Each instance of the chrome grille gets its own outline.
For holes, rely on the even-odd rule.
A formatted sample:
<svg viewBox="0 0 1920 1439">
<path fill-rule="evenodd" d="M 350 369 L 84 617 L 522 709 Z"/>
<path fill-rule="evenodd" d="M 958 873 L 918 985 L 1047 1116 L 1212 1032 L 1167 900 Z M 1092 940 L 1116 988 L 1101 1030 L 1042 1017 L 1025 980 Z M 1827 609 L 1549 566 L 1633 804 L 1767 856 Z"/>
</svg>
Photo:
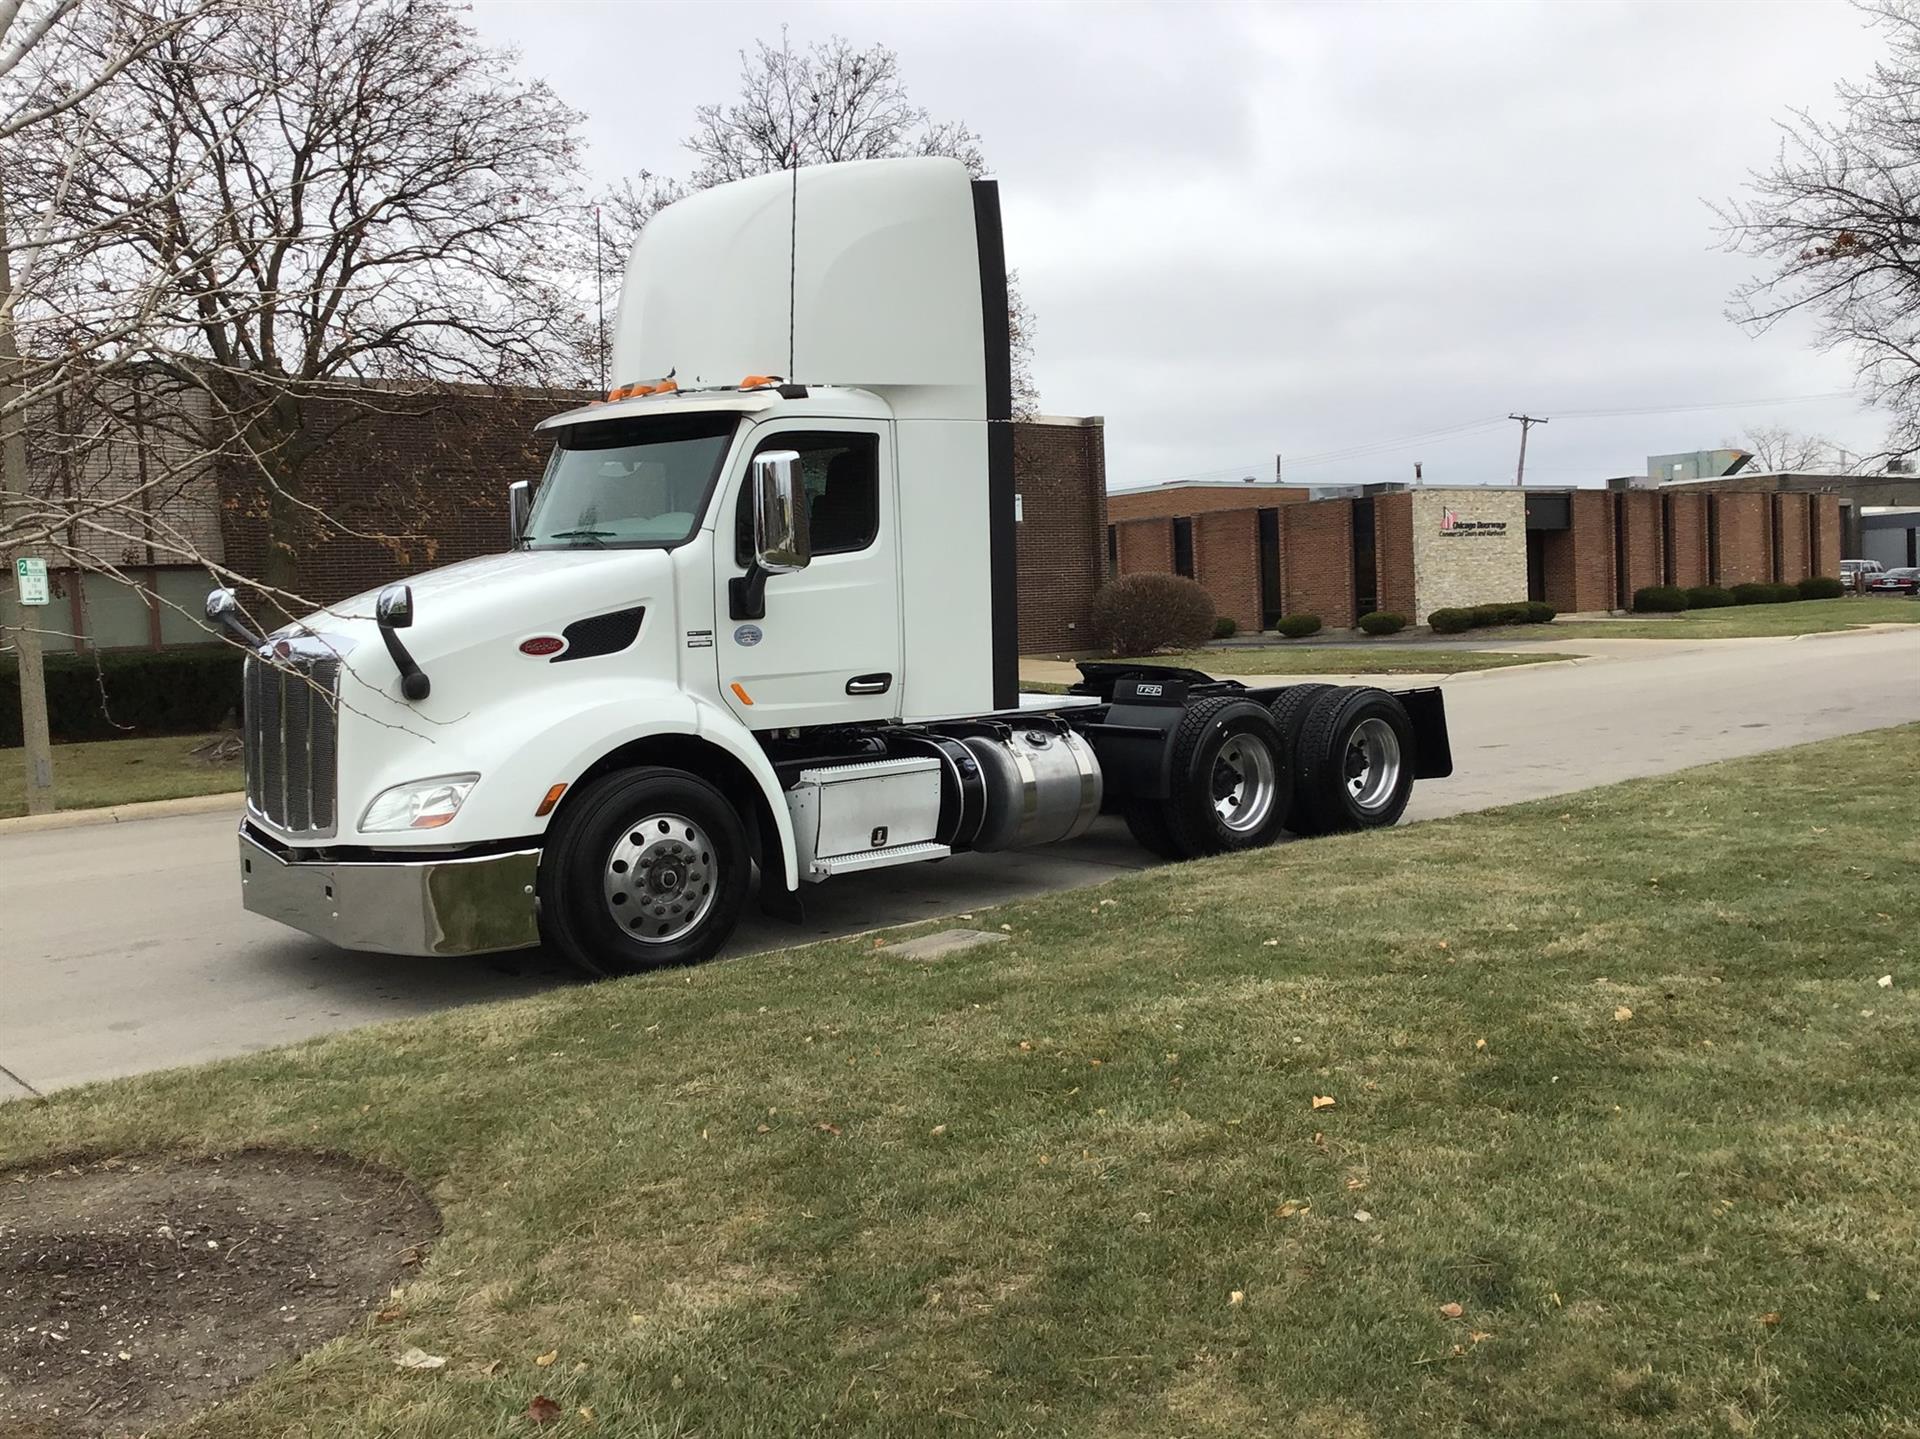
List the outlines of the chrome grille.
<svg viewBox="0 0 1920 1439">
<path fill-rule="evenodd" d="M 244 667 L 245 761 L 249 809 L 260 819 L 284 833 L 330 838 L 336 831 L 337 700 L 340 665 L 338 657 L 295 657 L 277 664 L 249 656 Z"/>
</svg>

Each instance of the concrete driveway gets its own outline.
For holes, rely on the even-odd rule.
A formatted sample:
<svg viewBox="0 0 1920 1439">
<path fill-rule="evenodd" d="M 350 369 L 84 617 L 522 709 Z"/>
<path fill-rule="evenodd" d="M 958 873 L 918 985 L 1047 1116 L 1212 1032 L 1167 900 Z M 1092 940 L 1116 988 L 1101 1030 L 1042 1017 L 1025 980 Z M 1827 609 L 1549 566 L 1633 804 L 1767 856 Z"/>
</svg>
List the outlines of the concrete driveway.
<svg viewBox="0 0 1920 1439">
<path fill-rule="evenodd" d="M 257 1049 L 344 1027 L 574 982 L 563 968 L 537 951 L 463 961 L 402 959 L 341 952 L 240 910 L 231 815 L 197 815 L 0 837 L 0 1095 L 25 1093 Z M 1417 788 L 1409 818 L 1422 819 L 1528 799 L 1920 718 L 1920 626 L 1899 630 L 1757 640 L 1544 642 L 1541 647 L 1590 653 L 1581 663 L 1494 670 L 1446 682 L 1457 774 Z M 1077 844 L 1010 855 L 977 855 L 851 877 L 807 890 L 808 922 L 798 930 L 752 915 L 730 947 L 735 954 L 965 911 L 1066 887 L 1096 883 L 1147 863 L 1116 822 L 1105 821 Z"/>
</svg>

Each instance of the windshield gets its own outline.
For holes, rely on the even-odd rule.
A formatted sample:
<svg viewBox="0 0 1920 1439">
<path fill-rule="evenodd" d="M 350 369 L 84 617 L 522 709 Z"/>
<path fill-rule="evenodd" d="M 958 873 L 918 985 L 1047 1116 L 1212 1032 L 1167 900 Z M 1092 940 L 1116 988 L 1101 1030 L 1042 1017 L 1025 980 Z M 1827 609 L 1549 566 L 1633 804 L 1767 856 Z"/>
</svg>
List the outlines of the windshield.
<svg viewBox="0 0 1920 1439">
<path fill-rule="evenodd" d="M 580 424 L 561 429 L 522 539 L 531 548 L 640 546 L 671 547 L 686 541 L 695 531 L 740 419 L 737 413 L 721 412 Z"/>
</svg>

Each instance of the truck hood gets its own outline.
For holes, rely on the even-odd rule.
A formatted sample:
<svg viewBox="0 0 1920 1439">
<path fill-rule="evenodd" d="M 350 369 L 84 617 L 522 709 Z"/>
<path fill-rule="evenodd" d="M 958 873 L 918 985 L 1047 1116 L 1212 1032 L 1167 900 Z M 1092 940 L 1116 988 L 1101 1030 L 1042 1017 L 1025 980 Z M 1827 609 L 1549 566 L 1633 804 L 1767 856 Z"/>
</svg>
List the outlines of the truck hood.
<svg viewBox="0 0 1920 1439">
<path fill-rule="evenodd" d="M 431 673 L 431 660 L 478 648 L 494 653 L 499 643 L 542 634 L 557 634 L 575 621 L 639 605 L 656 605 L 672 592 L 672 556 L 662 549 L 525 550 L 475 558 L 401 580 L 412 588 L 415 622 L 401 633 L 408 648 Z M 377 588 L 311 614 L 275 633 L 275 639 L 312 634 L 342 654 L 379 642 L 374 616 Z"/>
</svg>

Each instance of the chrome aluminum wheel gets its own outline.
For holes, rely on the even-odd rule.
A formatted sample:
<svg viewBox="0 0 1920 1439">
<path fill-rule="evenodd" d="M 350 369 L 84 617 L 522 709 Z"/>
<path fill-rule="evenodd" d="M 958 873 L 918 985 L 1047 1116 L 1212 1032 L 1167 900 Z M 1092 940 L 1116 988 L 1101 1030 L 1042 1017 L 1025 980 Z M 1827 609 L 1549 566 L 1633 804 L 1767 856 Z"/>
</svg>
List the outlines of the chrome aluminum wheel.
<svg viewBox="0 0 1920 1439">
<path fill-rule="evenodd" d="M 617 924 L 635 939 L 649 944 L 677 941 L 701 922 L 714 904 L 718 874 L 712 842 L 700 827 L 681 815 L 657 814 L 645 817 L 620 838 L 607 858 L 603 875 L 603 890 L 608 909 Z"/>
<path fill-rule="evenodd" d="M 1385 808 L 1398 788 L 1402 763 L 1401 745 L 1394 729 L 1383 719 L 1373 716 L 1356 727 L 1349 739 L 1344 762 L 1345 782 L 1356 806 L 1367 813 Z"/>
<path fill-rule="evenodd" d="M 1254 735 L 1240 734 L 1229 737 L 1216 758 L 1213 774 L 1213 803 L 1222 826 L 1235 834 L 1258 831 L 1270 818 L 1277 794 L 1277 765 L 1272 749 Z"/>
</svg>

